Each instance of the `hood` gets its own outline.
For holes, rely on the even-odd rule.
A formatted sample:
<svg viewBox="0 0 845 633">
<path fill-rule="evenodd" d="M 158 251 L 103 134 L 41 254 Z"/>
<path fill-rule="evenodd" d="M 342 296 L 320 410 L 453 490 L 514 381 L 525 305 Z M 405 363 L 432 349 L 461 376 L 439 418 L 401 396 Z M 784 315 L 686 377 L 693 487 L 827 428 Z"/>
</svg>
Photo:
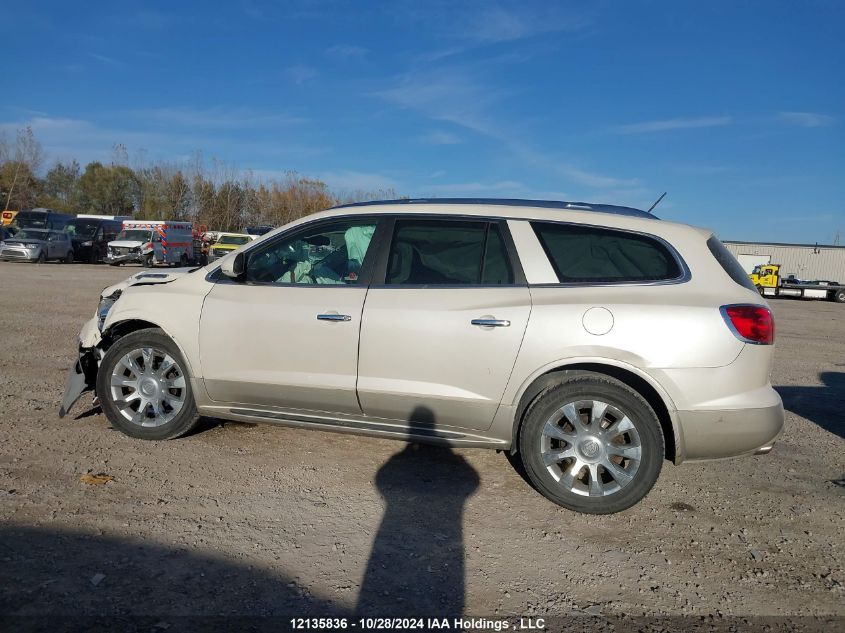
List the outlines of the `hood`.
<svg viewBox="0 0 845 633">
<path fill-rule="evenodd" d="M 28 238 L 20 238 L 22 239 L 14 238 L 8 238 L 3 240 L 7 245 L 20 244 L 35 244 L 41 246 L 47 242 L 45 240 L 41 240 Z"/>
<path fill-rule="evenodd" d="M 136 241 L 122 240 L 120 241 L 112 241 L 108 243 L 109 246 L 116 247 L 128 247 L 130 248 L 139 247 L 150 242 L 146 241 Z"/>
<path fill-rule="evenodd" d="M 108 297 L 112 295 L 117 291 L 122 292 L 129 287 L 137 285 L 163 284 L 171 282 L 188 274 L 192 271 L 197 269 L 194 266 L 187 268 L 177 268 L 159 271 L 151 270 L 143 270 L 131 276 L 123 281 L 106 288 L 101 292 L 101 297 Z"/>
</svg>

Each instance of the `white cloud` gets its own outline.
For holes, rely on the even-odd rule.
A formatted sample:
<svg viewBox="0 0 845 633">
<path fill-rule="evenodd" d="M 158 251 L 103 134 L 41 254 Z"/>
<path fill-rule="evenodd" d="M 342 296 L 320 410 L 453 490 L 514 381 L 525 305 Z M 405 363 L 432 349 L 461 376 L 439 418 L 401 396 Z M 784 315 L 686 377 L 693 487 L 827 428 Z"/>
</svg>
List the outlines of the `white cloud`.
<svg viewBox="0 0 845 633">
<path fill-rule="evenodd" d="M 126 65 L 124 63 L 114 58 L 107 56 L 94 53 L 89 53 L 90 57 L 102 63 L 113 67 L 120 68 L 124 67 Z"/>
<path fill-rule="evenodd" d="M 710 117 L 686 118 L 676 118 L 623 125 L 615 127 L 614 131 L 623 134 L 634 134 L 658 132 L 682 129 L 691 129 L 723 126 L 731 124 L 734 120 L 729 116 L 712 116 Z"/>
<path fill-rule="evenodd" d="M 823 127 L 833 125 L 837 123 L 837 119 L 832 116 L 824 114 L 809 112 L 780 112 L 777 117 L 779 121 L 804 127 Z"/>
<path fill-rule="evenodd" d="M 325 182 L 332 190 L 346 192 L 383 190 L 390 189 L 399 190 L 400 186 L 394 179 L 379 173 L 362 172 L 350 170 L 336 170 L 316 173 L 316 177 Z"/>
<path fill-rule="evenodd" d="M 452 145 L 461 144 L 462 140 L 455 134 L 441 130 L 434 130 L 420 137 L 420 140 L 424 143 L 434 145 Z"/>
<path fill-rule="evenodd" d="M 294 116 L 284 113 L 269 113 L 257 111 L 247 107 L 226 107 L 219 106 L 210 108 L 200 109 L 188 107 L 165 107 L 131 111 L 130 114 L 151 122 L 169 125 L 232 129 L 261 127 L 277 125 L 292 125 L 307 122 L 306 118 Z"/>
<path fill-rule="evenodd" d="M 429 185 L 426 189 L 427 192 L 440 195 L 445 194 L 468 194 L 470 193 L 481 194 L 506 191 L 514 192 L 523 190 L 525 188 L 521 182 L 505 180 L 490 183 L 474 182 L 455 183 L 436 185 Z"/>
<path fill-rule="evenodd" d="M 325 52 L 327 56 L 337 59 L 355 59 L 360 60 L 365 58 L 369 51 L 363 47 L 355 45 L 335 45 L 328 48 Z"/>
<path fill-rule="evenodd" d="M 314 79 L 319 75 L 316 69 L 312 67 L 303 65 L 293 65 L 295 66 L 288 67 L 285 72 L 292 81 L 297 84 L 302 84 Z"/>
</svg>

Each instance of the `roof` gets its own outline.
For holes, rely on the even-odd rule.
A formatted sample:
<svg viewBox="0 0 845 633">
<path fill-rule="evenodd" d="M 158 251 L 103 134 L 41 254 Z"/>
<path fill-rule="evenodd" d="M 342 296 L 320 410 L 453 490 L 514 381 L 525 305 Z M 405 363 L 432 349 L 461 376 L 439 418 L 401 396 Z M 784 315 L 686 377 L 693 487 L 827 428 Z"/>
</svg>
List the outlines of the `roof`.
<svg viewBox="0 0 845 633">
<path fill-rule="evenodd" d="M 387 205 L 485 205 L 523 207 L 529 207 L 578 211 L 588 211 L 652 219 L 659 219 L 654 215 L 642 210 L 630 207 L 594 203 L 519 199 L 485 198 L 416 198 L 408 199 L 383 200 L 351 203 L 337 206 L 333 209 Z"/>
<path fill-rule="evenodd" d="M 755 246 L 793 247 L 808 248 L 842 249 L 845 249 L 845 246 L 841 245 L 827 245 L 815 243 L 815 244 L 788 243 L 766 242 L 756 242 L 729 240 L 723 240 L 723 244 L 729 244 Z"/>
</svg>

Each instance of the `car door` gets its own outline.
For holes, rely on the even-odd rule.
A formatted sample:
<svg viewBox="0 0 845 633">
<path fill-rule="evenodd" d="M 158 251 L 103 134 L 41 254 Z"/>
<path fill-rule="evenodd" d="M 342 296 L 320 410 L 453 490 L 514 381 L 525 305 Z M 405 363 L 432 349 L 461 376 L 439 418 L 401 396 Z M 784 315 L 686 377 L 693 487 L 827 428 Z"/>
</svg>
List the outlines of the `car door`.
<svg viewBox="0 0 845 633">
<path fill-rule="evenodd" d="M 371 217 L 353 216 L 309 223 L 244 252 L 245 271 L 240 281 L 219 276 L 204 303 L 201 317 L 199 341 L 203 376 L 208 394 L 213 401 L 248 404 L 258 408 L 275 408 L 318 411 L 342 414 L 361 414 L 355 390 L 356 383 L 360 324 L 372 256 L 370 250 L 378 222 Z"/>
<path fill-rule="evenodd" d="M 486 429 L 491 425 L 512 371 L 528 321 L 532 301 L 504 222 L 482 219 L 462 219 L 445 216 L 401 217 L 386 231 L 392 236 L 384 251 L 365 302 L 360 344 L 358 394 L 363 412 L 369 416 L 404 421 L 414 426 L 425 425 Z"/>
<path fill-rule="evenodd" d="M 57 240 L 59 239 L 57 233 L 50 231 L 47 237 L 47 258 L 52 259 L 58 258 L 61 256 L 60 249 L 60 242 Z"/>
</svg>

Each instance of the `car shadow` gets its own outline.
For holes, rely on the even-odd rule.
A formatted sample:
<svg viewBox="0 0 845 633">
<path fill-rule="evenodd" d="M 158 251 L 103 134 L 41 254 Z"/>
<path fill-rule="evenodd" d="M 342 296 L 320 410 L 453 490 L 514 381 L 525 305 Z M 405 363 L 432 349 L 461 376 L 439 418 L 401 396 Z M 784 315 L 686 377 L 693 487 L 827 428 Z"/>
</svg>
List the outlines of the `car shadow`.
<svg viewBox="0 0 845 633">
<path fill-rule="evenodd" d="M 55 614 L 62 614 L 62 622 L 71 624 L 68 630 L 97 630 L 92 617 L 104 618 L 103 630 L 156 630 L 157 622 L 196 617 L 189 630 L 229 630 L 236 622 L 215 617 L 261 617 L 257 630 L 287 629 L 281 617 L 332 616 L 359 617 L 435 615 L 450 618 L 463 615 L 465 603 L 465 556 L 463 517 L 466 500 L 479 488 L 480 476 L 464 457 L 445 447 L 410 443 L 403 446 L 378 469 L 373 480 L 386 506 L 374 537 L 354 610 L 315 596 L 290 576 L 291 570 L 245 566 L 224 559 L 144 541 L 28 528 L 0 528 L 0 628 L 9 616 L 28 616 L 17 625 L 31 621 L 53 631 Z M 433 413 L 419 406 L 410 417 L 416 427 L 436 429 Z M 210 418 L 208 424 L 222 423 Z"/>
<path fill-rule="evenodd" d="M 845 417 L 842 412 L 845 401 L 845 373 L 828 371 L 818 374 L 824 386 L 776 386 L 775 388 L 781 396 L 786 409 L 809 420 L 826 430 L 845 439 Z"/>
</svg>

